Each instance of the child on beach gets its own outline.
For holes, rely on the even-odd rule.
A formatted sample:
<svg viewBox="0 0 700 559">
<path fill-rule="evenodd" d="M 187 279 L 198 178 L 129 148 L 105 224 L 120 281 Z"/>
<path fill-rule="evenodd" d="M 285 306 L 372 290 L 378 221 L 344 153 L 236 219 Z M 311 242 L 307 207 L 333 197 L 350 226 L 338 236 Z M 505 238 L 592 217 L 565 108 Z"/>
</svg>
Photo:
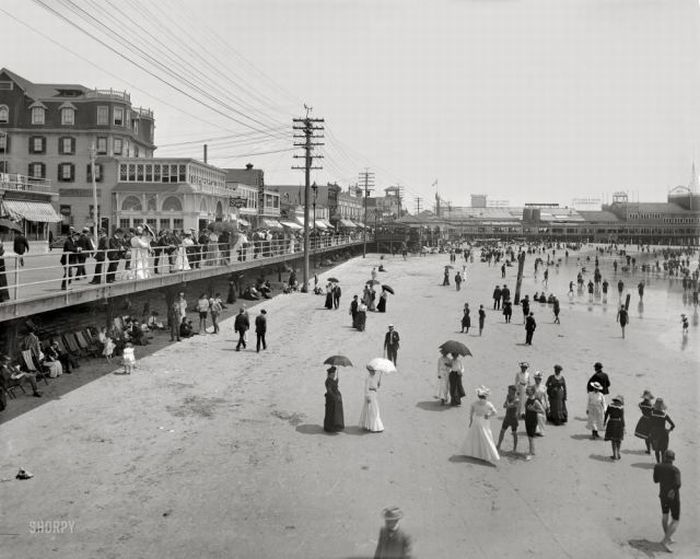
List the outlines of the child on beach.
<svg viewBox="0 0 700 559">
<path fill-rule="evenodd" d="M 513 439 L 513 453 L 517 452 L 517 443 L 518 439 L 517 435 L 518 423 L 518 410 L 520 405 L 520 401 L 517 394 L 517 389 L 515 385 L 508 385 L 508 393 L 502 408 L 506 408 L 506 413 L 502 425 L 497 446 L 496 447 L 499 452 L 506 432 L 509 427 L 511 428 Z"/>
<path fill-rule="evenodd" d="M 639 404 L 639 407 L 642 414 L 636 425 L 634 434 L 635 436 L 644 440 L 646 447 L 646 454 L 651 454 L 651 441 L 650 436 L 651 424 L 650 417 L 652 412 L 654 396 L 649 390 L 645 390 L 642 396 L 642 400 Z"/>
<path fill-rule="evenodd" d="M 541 403 L 535 396 L 535 387 L 531 385 L 526 388 L 527 399 L 525 405 L 525 423 L 529 446 L 529 451 L 525 459 L 530 461 L 535 454 L 535 444 L 534 440 L 537 434 L 538 420 L 539 422 L 538 415 L 545 415 L 545 410 Z"/>
<path fill-rule="evenodd" d="M 613 455 L 611 457 L 612 460 L 621 460 L 620 451 L 621 441 L 623 440 L 625 431 L 624 412 L 624 400 L 622 396 L 618 395 L 612 399 L 611 404 L 606 408 L 604 420 L 606 424 L 605 440 L 611 441 Z"/>
<path fill-rule="evenodd" d="M 123 351 L 123 358 L 124 374 L 131 374 L 135 365 L 134 345 L 130 342 L 127 342 L 125 347 Z"/>
</svg>

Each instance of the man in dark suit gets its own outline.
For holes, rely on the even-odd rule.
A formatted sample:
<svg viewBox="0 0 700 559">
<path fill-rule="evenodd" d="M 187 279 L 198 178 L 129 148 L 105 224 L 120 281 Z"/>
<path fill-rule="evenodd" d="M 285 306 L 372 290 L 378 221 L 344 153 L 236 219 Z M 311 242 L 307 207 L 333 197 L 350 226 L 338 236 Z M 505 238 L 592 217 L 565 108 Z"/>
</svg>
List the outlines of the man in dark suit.
<svg viewBox="0 0 700 559">
<path fill-rule="evenodd" d="M 338 282 L 334 286 L 332 293 L 333 305 L 336 310 L 339 308 L 340 300 L 342 293 L 341 287 Z"/>
<path fill-rule="evenodd" d="M 266 350 L 266 340 L 265 338 L 267 325 L 266 312 L 263 308 L 258 315 L 255 320 L 255 326 L 257 339 L 256 350 L 258 352 L 260 351 L 261 343 L 264 350 Z"/>
<path fill-rule="evenodd" d="M 239 334 L 239 339 L 236 347 L 236 351 L 240 351 L 240 347 L 246 348 L 246 343 L 245 338 L 247 330 L 250 328 L 250 323 L 249 318 L 246 312 L 245 307 L 241 307 L 238 314 L 235 319 L 234 326 L 234 330 Z"/>
<path fill-rule="evenodd" d="M 159 230 L 158 237 L 154 243 L 154 273 L 159 274 L 158 268 L 161 255 L 164 253 L 164 246 L 167 245 L 167 230 Z"/>
<path fill-rule="evenodd" d="M 411 555 L 411 538 L 398 527 L 399 521 L 404 515 L 398 507 L 390 507 L 383 510 L 385 522 L 385 526 L 381 528 L 376 549 L 374 555 L 375 559 L 410 559 Z"/>
<path fill-rule="evenodd" d="M 400 339 L 399 333 L 394 329 L 394 325 L 390 324 L 388 327 L 388 331 L 385 336 L 384 345 L 384 349 L 386 353 L 387 359 L 391 360 L 396 366 Z"/>
<path fill-rule="evenodd" d="M 106 283 L 113 283 L 115 280 L 115 276 L 119 265 L 119 261 L 123 256 L 124 253 L 123 248 L 123 230 L 118 227 L 108 241 L 108 248 L 107 257 L 109 261 L 106 279 Z"/>
<path fill-rule="evenodd" d="M 532 340 L 536 327 L 536 323 L 534 317 L 534 313 L 531 312 L 526 319 L 525 326 L 526 334 L 526 338 L 525 345 L 532 345 Z"/>
<path fill-rule="evenodd" d="M 76 263 L 76 259 L 80 249 L 77 245 L 79 235 L 75 232 L 73 232 L 65 239 L 63 247 L 63 252 L 60 261 L 64 268 L 64 274 L 61 287 L 62 290 L 67 290 L 67 286 L 72 282 L 72 268 Z"/>
<path fill-rule="evenodd" d="M 609 394 L 609 388 L 611 384 L 608 376 L 603 370 L 603 364 L 597 361 L 594 365 L 594 373 L 589 380 L 587 384 L 587 392 L 591 392 L 595 389 L 592 388 L 592 383 L 597 382 L 603 387 L 602 394 L 606 395 Z"/>
<path fill-rule="evenodd" d="M 77 255 L 76 258 L 77 267 L 75 281 L 88 277 L 86 272 L 85 263 L 88 256 L 91 256 L 95 248 L 92 240 L 90 236 L 90 230 L 88 227 L 84 227 L 76 243 L 80 250 Z"/>
<path fill-rule="evenodd" d="M 493 307 L 494 310 L 500 309 L 501 297 L 502 293 L 500 287 L 497 285 L 494 290 L 493 295 L 494 304 Z"/>
<path fill-rule="evenodd" d="M 99 229 L 99 235 L 97 251 L 95 255 L 96 264 L 93 278 L 90 284 L 101 284 L 102 278 L 103 262 L 105 261 L 107 252 L 106 252 L 109 247 L 109 240 L 104 229 Z"/>
</svg>

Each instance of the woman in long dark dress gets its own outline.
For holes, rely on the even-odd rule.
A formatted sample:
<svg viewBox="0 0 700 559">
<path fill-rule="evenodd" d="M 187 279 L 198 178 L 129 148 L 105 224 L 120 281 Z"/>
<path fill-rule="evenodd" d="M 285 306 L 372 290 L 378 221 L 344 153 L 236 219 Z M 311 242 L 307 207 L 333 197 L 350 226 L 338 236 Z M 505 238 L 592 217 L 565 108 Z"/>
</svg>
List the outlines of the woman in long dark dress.
<svg viewBox="0 0 700 559">
<path fill-rule="evenodd" d="M 465 303 L 463 311 L 463 316 L 461 320 L 461 328 L 462 326 L 461 332 L 465 332 L 465 328 L 467 334 L 471 326 L 470 311 L 469 304 Z"/>
<path fill-rule="evenodd" d="M 612 454 L 611 459 L 616 460 L 621 460 L 620 451 L 621 441 L 623 440 L 625 428 L 624 413 L 624 401 L 623 397 L 618 395 L 612 399 L 605 412 L 604 421 L 606 425 L 605 440 L 611 441 L 612 449 Z"/>
<path fill-rule="evenodd" d="M 462 382 L 462 377 L 464 370 L 461 358 L 457 353 L 452 353 L 452 361 L 450 366 L 449 381 L 450 403 L 454 406 L 461 406 L 461 398 L 466 395 Z"/>
<path fill-rule="evenodd" d="M 667 414 L 667 408 L 662 398 L 657 398 L 654 403 L 650 416 L 650 435 L 651 445 L 655 454 L 656 462 L 659 464 L 664 453 L 668 449 L 669 441 L 669 432 L 675 428 L 675 424 Z M 666 430 L 666 423 L 670 424 L 670 429 Z"/>
<path fill-rule="evenodd" d="M 4 247 L 2 241 L 0 241 L 0 302 L 6 301 L 10 299 L 9 293 L 7 288 L 7 284 L 6 269 L 4 257 Z"/>
<path fill-rule="evenodd" d="M 326 286 L 326 291 L 325 308 L 328 309 L 333 309 L 333 286 L 330 282 Z"/>
<path fill-rule="evenodd" d="M 382 289 L 377 307 L 377 311 L 381 313 L 387 312 L 386 311 L 386 302 L 388 297 L 388 293 L 386 290 Z"/>
<path fill-rule="evenodd" d="M 344 417 L 342 396 L 338 388 L 338 379 L 336 367 L 332 366 L 327 369 L 327 378 L 325 382 L 326 391 L 325 400 L 324 432 L 336 432 L 344 430 Z"/>
<path fill-rule="evenodd" d="M 645 390 L 642 396 L 642 401 L 639 405 L 642 415 L 638 421 L 634 433 L 635 437 L 641 438 L 645 441 L 646 449 L 646 454 L 651 454 L 651 445 L 650 434 L 651 422 L 650 418 L 653 407 L 652 400 L 655 398 L 649 390 Z"/>
<path fill-rule="evenodd" d="M 561 372 L 563 368 L 559 365 L 554 365 L 555 374 L 549 376 L 546 383 L 547 394 L 549 399 L 549 415 L 547 419 L 555 425 L 559 425 L 568 421 L 568 414 L 566 406 L 567 395 L 566 388 L 566 382 Z"/>
</svg>

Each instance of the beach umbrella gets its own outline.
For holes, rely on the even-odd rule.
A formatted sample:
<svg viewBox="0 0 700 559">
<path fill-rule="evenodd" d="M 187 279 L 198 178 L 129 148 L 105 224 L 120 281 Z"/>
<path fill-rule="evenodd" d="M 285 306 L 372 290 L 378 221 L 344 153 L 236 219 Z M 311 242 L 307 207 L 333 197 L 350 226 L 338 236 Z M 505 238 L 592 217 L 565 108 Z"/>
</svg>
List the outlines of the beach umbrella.
<svg viewBox="0 0 700 559">
<path fill-rule="evenodd" d="M 383 286 L 382 284 L 382 289 L 394 295 L 395 293 L 393 289 L 391 286 L 384 284 Z"/>
<path fill-rule="evenodd" d="M 334 277 L 329 277 L 327 281 L 337 283 L 339 283 L 339 281 L 338 279 Z"/>
<path fill-rule="evenodd" d="M 4 229 L 11 230 L 18 232 L 22 232 L 22 230 L 19 226 L 19 225 L 12 221 L 8 219 L 2 218 L 0 218 L 0 229 Z"/>
<path fill-rule="evenodd" d="M 366 285 L 377 285 L 381 283 L 377 280 L 375 279 L 371 279 L 366 282 Z"/>
<path fill-rule="evenodd" d="M 452 269 L 455 268 L 451 265 L 447 265 L 446 264 L 445 269 Z"/>
<path fill-rule="evenodd" d="M 387 359 L 383 358 L 374 358 L 366 365 L 367 369 L 382 373 L 391 373 L 396 372 L 396 368 L 393 362 Z"/>
<path fill-rule="evenodd" d="M 472 357 L 472 354 L 466 345 L 461 342 L 453 340 L 448 340 L 439 346 L 440 350 L 445 354 L 450 353 L 455 353 L 464 356 L 468 355 Z"/>
<path fill-rule="evenodd" d="M 353 366 L 350 360 L 346 356 L 340 355 L 333 355 L 325 360 L 323 364 L 334 366 L 338 366 L 349 367 Z"/>
</svg>

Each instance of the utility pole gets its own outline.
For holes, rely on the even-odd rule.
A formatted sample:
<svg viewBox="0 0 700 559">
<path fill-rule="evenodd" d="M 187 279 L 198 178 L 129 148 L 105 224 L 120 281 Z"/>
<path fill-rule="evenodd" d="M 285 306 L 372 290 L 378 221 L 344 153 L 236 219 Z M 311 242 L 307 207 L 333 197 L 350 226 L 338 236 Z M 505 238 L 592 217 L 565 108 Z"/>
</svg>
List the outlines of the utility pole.
<svg viewBox="0 0 700 559">
<path fill-rule="evenodd" d="M 415 197 L 416 207 L 416 214 L 420 214 L 421 208 L 421 204 L 422 198 L 420 197 Z"/>
<path fill-rule="evenodd" d="M 419 255 L 422 251 L 423 246 L 422 241 L 422 235 L 423 227 L 424 226 L 419 223 Z M 420 214 L 422 198 L 421 197 L 417 197 L 415 198 L 416 204 L 416 215 Z"/>
<path fill-rule="evenodd" d="M 365 171 L 359 174 L 360 182 L 364 184 L 364 218 L 363 241 L 363 258 L 367 257 L 366 256 L 367 232 L 367 214 L 368 208 L 367 204 L 369 192 L 374 189 L 369 187 L 374 185 L 374 173 L 365 168 Z"/>
<path fill-rule="evenodd" d="M 301 170 L 305 170 L 304 211 L 304 251 L 303 284 L 301 288 L 302 292 L 308 292 L 309 272 L 309 212 L 310 190 L 310 171 L 323 168 L 319 166 L 313 166 L 313 160 L 324 158 L 320 155 L 313 155 L 313 151 L 315 147 L 325 145 L 321 143 L 311 141 L 318 138 L 323 138 L 323 134 L 314 134 L 315 131 L 323 131 L 324 118 L 310 118 L 311 107 L 304 105 L 307 115 L 303 118 L 297 118 L 293 119 L 293 129 L 302 131 L 302 134 L 294 134 L 294 138 L 304 138 L 304 142 L 295 142 L 294 146 L 300 147 L 305 150 L 305 155 L 294 155 L 293 158 L 304 159 L 305 163 L 303 167 L 293 165 L 292 169 Z"/>
<path fill-rule="evenodd" d="M 94 141 L 90 149 L 91 170 L 93 193 L 93 216 L 94 224 L 93 233 L 95 250 L 97 249 L 99 241 L 98 237 L 99 219 L 98 200 L 97 196 L 96 175 L 96 167 L 95 163 L 96 149 Z"/>
</svg>

